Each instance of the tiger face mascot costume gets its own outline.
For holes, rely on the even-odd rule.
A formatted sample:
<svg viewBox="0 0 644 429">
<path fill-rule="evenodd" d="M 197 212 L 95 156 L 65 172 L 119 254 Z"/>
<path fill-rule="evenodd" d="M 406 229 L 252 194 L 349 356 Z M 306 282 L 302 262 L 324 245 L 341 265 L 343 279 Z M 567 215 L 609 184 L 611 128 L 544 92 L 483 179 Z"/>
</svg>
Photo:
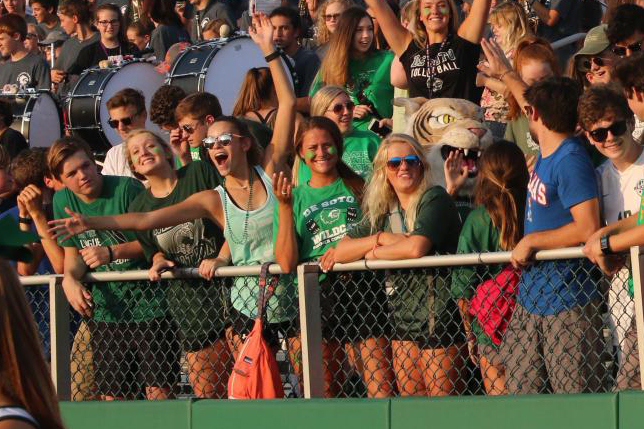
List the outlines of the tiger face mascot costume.
<svg viewBox="0 0 644 429">
<path fill-rule="evenodd" d="M 493 137 L 491 132 L 483 123 L 483 113 L 481 108 L 468 100 L 447 98 L 438 98 L 429 100 L 424 98 L 398 98 L 394 100 L 394 105 L 405 108 L 406 116 L 406 134 L 414 137 L 426 150 L 427 159 L 431 169 L 433 183 L 445 187 L 444 163 L 451 152 L 455 150 L 462 152 L 468 171 L 468 178 L 455 198 L 460 209 L 463 204 L 471 205 L 475 180 L 478 170 L 477 162 L 483 151 L 493 143 Z"/>
</svg>

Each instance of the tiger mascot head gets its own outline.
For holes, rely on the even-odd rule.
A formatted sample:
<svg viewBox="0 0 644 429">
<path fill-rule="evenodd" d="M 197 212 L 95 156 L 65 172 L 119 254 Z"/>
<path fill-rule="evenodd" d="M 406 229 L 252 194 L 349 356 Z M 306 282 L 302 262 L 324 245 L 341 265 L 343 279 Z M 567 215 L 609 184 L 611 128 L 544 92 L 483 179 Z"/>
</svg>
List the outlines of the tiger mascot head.
<svg viewBox="0 0 644 429">
<path fill-rule="evenodd" d="M 459 192 L 459 196 L 470 197 L 473 192 L 475 178 L 478 172 L 477 162 L 483 151 L 492 144 L 493 140 L 492 134 L 483 123 L 482 109 L 474 103 L 463 99 L 439 98 L 429 100 L 424 98 L 398 98 L 394 100 L 394 105 L 405 108 L 406 114 L 406 134 L 413 136 L 427 150 L 427 157 L 432 173 L 433 183 L 445 187 L 444 162 L 452 151 L 457 150 L 462 152 L 468 168 L 468 179 Z"/>
</svg>

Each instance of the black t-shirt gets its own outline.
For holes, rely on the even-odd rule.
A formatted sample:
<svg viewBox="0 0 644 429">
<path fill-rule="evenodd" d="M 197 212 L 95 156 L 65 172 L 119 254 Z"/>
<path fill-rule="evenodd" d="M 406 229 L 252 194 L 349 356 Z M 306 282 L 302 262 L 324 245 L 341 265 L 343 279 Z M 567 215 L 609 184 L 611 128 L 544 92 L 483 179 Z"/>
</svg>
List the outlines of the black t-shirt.
<svg viewBox="0 0 644 429">
<path fill-rule="evenodd" d="M 82 48 L 79 53 L 75 63 L 70 69 L 69 74 L 80 74 L 85 70 L 89 68 L 98 66 L 100 61 L 106 60 L 111 57 L 130 55 L 137 57 L 139 56 L 139 50 L 132 44 L 124 44 L 116 48 L 105 48 L 99 40 Z"/>
<path fill-rule="evenodd" d="M 482 91 L 476 85 L 477 66 L 481 52 L 481 47 L 456 35 L 449 35 L 445 42 L 432 44 L 428 47 L 432 66 L 428 71 L 425 47 L 420 48 L 413 40 L 400 58 L 406 73 L 409 84 L 409 93 L 410 97 L 443 98 L 463 98 L 479 104 Z M 433 85 L 434 90 L 430 97 L 429 85 Z"/>
<path fill-rule="evenodd" d="M 157 61 L 162 62 L 165 60 L 166 54 L 169 48 L 176 43 L 185 42 L 190 42 L 190 36 L 183 28 L 170 25 L 160 24 L 152 31 L 150 45 L 154 52 Z"/>
<path fill-rule="evenodd" d="M 0 146 L 4 147 L 8 154 L 11 159 L 15 158 L 23 149 L 28 149 L 28 145 L 23 135 L 19 132 L 11 128 L 9 128 L 0 135 Z"/>
<path fill-rule="evenodd" d="M 194 17 L 191 24 L 190 31 L 190 36 L 193 42 L 197 42 L 203 40 L 203 36 L 200 38 L 197 37 L 197 26 L 201 26 L 201 33 L 211 20 L 224 19 L 232 31 L 235 28 L 233 15 L 232 11 L 228 5 L 219 1 L 215 0 L 209 2 L 206 8 L 202 11 L 195 10 Z"/>
</svg>

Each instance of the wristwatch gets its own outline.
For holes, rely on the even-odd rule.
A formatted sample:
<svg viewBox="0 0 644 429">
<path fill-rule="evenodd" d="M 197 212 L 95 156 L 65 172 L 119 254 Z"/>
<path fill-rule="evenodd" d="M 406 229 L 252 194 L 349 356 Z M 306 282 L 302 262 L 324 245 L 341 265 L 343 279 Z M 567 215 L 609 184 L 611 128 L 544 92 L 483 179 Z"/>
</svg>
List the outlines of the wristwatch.
<svg viewBox="0 0 644 429">
<path fill-rule="evenodd" d="M 609 255 L 613 253 L 611 247 L 610 249 L 609 236 L 605 235 L 600 237 L 600 246 L 601 252 L 605 255 Z"/>
<path fill-rule="evenodd" d="M 266 56 L 265 55 L 265 60 L 267 63 L 273 60 L 278 58 L 282 55 L 282 51 L 280 49 L 276 49 L 274 52 Z"/>
</svg>

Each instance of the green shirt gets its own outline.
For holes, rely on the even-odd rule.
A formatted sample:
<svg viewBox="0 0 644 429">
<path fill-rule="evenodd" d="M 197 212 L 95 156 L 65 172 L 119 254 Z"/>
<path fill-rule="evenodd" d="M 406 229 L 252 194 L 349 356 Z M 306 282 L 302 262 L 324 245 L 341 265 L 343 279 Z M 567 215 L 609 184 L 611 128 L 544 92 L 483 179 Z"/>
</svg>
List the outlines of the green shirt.
<svg viewBox="0 0 644 429">
<path fill-rule="evenodd" d="M 539 145 L 534 141 L 529 133 L 527 116 L 521 115 L 519 117 L 507 123 L 504 139 L 514 143 L 522 150 L 525 155 L 539 155 Z"/>
<path fill-rule="evenodd" d="M 413 336 L 438 335 L 436 329 L 459 329 L 453 322 L 458 313 L 454 314 L 455 304 L 451 299 L 447 274 L 441 270 L 432 270 L 433 278 L 433 287 L 428 287 L 428 276 L 426 270 L 399 270 L 392 279 L 392 290 L 389 299 L 395 329 Z M 458 212 L 454 202 L 445 189 L 436 185 L 424 193 L 417 207 L 416 217 L 413 230 L 407 231 L 411 235 L 420 235 L 426 237 L 432 244 L 429 254 L 455 253 L 461 224 Z M 379 231 L 392 232 L 389 217 L 385 215 L 374 229 L 365 219 L 348 233 L 348 237 L 355 238 L 367 237 Z"/>
<path fill-rule="evenodd" d="M 336 243 L 345 236 L 362 216 L 359 204 L 355 196 L 345 185 L 342 179 L 338 178 L 333 184 L 320 188 L 312 188 L 306 182 L 293 189 L 293 211 L 299 256 L 299 262 L 306 262 L 316 260 L 320 257 L 331 247 L 335 247 Z M 277 234 L 278 218 L 278 210 L 274 210 L 273 227 L 274 238 Z"/>
<path fill-rule="evenodd" d="M 483 206 L 479 206 L 470 213 L 465 222 L 461 231 L 458 243 L 457 254 L 496 252 L 502 250 L 499 245 L 499 230 L 493 225 L 488 213 Z M 452 272 L 452 281 L 451 290 L 453 298 L 470 300 L 478 287 L 484 280 L 496 276 L 503 267 L 498 265 L 468 265 L 455 268 Z M 493 345 L 491 339 L 486 335 L 475 318 L 472 322 L 472 331 L 480 344 Z"/>
<path fill-rule="evenodd" d="M 92 296 L 94 303 L 94 320 L 105 322 L 137 322 L 165 316 L 165 303 L 161 288 L 150 287 L 149 282 L 139 281 L 125 281 L 123 282 L 99 282 L 92 285 Z M 85 216 L 110 216 L 126 213 L 131 202 L 143 191 L 143 187 L 139 181 L 128 177 L 102 176 L 103 183 L 101 193 L 97 199 L 90 203 L 85 203 L 67 189 L 60 190 L 54 196 L 53 202 L 54 218 L 59 219 L 70 217 L 64 212 L 66 207 Z M 58 244 L 65 247 L 75 247 L 79 250 L 90 246 L 111 246 L 136 240 L 135 233 L 128 231 L 103 231 L 89 230 Z M 92 270 L 96 272 L 137 270 L 147 268 L 144 260 L 120 259 Z"/>
<path fill-rule="evenodd" d="M 164 288 L 168 302 L 170 312 L 175 322 L 179 326 L 182 337 L 191 341 L 206 333 L 223 330 L 225 323 L 225 307 L 224 290 L 221 279 L 216 278 L 212 281 L 196 279 L 180 279 L 168 281 L 169 287 Z M 174 261 L 177 267 L 186 268 L 198 267 L 203 259 L 215 258 L 224 242 L 221 230 L 210 219 L 200 218 L 174 226 L 143 231 L 136 234 L 149 261 L 158 252 L 162 252 L 166 259 Z M 156 198 L 147 190 L 139 194 L 129 206 L 129 212 L 149 212 L 180 203 L 195 193 L 215 188 L 221 183 L 221 179 L 211 166 L 201 161 L 194 161 L 176 171 L 178 179 L 176 186 L 168 196 L 161 198 Z"/>
<path fill-rule="evenodd" d="M 353 102 L 357 105 L 361 104 L 358 99 L 358 95 L 362 92 L 367 99 L 371 101 L 380 115 L 384 118 L 391 118 L 393 114 L 393 107 L 392 102 L 394 90 L 390 78 L 390 71 L 394 54 L 389 51 L 376 51 L 361 59 L 349 59 L 349 80 L 345 86 Z M 370 122 L 375 116 L 369 115 L 359 120 L 354 119 L 353 124 L 356 129 L 366 131 Z M 319 72 L 309 90 L 309 94 L 312 98 L 318 90 L 325 85 L 320 79 Z"/>
<path fill-rule="evenodd" d="M 369 177 L 373 167 L 372 163 L 380 144 L 380 139 L 376 134 L 370 131 L 362 131 L 354 129 L 344 137 L 343 142 L 344 147 L 343 152 L 342 159 L 349 167 L 366 181 Z M 308 183 L 311 177 L 311 173 L 309 168 L 301 158 L 298 167 L 298 184 Z"/>
</svg>

